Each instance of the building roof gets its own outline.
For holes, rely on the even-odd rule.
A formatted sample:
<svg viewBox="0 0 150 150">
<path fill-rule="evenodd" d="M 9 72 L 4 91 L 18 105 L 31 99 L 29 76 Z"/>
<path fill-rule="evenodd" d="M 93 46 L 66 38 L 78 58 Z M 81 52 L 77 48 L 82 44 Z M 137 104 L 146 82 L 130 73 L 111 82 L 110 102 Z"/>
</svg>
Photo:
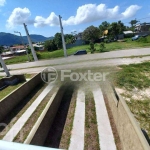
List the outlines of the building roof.
<svg viewBox="0 0 150 150">
<path fill-rule="evenodd" d="M 9 48 L 15 49 L 24 48 L 24 46 L 22 45 L 18 45 L 16 46 L 15 46 Z"/>
<path fill-rule="evenodd" d="M 123 31 L 124 34 L 129 34 L 133 33 L 133 31 Z"/>
<path fill-rule="evenodd" d="M 19 50 L 15 51 L 15 53 L 19 53 L 26 52 L 26 50 Z"/>
</svg>

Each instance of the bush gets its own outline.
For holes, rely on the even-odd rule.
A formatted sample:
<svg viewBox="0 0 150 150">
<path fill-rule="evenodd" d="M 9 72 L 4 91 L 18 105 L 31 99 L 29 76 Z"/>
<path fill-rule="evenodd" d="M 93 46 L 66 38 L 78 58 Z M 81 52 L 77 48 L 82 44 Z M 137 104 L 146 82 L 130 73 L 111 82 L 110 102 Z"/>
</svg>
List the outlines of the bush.
<svg viewBox="0 0 150 150">
<path fill-rule="evenodd" d="M 108 43 L 108 39 L 104 39 L 104 43 Z"/>
<path fill-rule="evenodd" d="M 42 58 L 42 55 L 38 52 L 36 52 L 37 58 L 40 59 Z"/>
<path fill-rule="evenodd" d="M 105 44 L 102 42 L 101 44 L 100 42 L 100 47 L 99 51 L 101 52 L 105 52 L 106 50 Z"/>
<path fill-rule="evenodd" d="M 97 50 L 94 48 L 94 43 L 92 42 L 90 42 L 90 46 L 89 51 L 90 49 L 91 53 L 93 53 Z"/>
<path fill-rule="evenodd" d="M 142 37 L 138 39 L 137 42 L 146 43 L 148 43 L 148 41 L 147 37 Z"/>
<path fill-rule="evenodd" d="M 31 48 L 28 47 L 27 50 L 28 54 L 31 54 Z"/>
</svg>

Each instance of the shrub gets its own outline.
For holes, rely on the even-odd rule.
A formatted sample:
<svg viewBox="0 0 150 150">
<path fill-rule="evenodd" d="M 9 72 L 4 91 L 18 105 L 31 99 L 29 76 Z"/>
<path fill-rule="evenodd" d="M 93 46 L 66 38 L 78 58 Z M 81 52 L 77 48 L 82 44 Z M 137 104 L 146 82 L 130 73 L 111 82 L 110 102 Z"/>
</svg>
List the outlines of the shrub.
<svg viewBox="0 0 150 150">
<path fill-rule="evenodd" d="M 103 43 L 104 42 L 100 43 L 100 46 L 99 51 L 101 52 L 105 52 L 106 50 L 105 44 Z"/>
<path fill-rule="evenodd" d="M 148 41 L 147 37 L 142 37 L 138 39 L 137 42 L 146 43 L 148 43 Z"/>
<path fill-rule="evenodd" d="M 42 58 L 42 55 L 38 52 L 36 52 L 37 58 L 40 59 Z"/>
<path fill-rule="evenodd" d="M 94 53 L 96 50 L 94 46 L 94 43 L 92 42 L 90 42 L 90 46 L 89 51 L 90 49 L 91 53 Z"/>
</svg>

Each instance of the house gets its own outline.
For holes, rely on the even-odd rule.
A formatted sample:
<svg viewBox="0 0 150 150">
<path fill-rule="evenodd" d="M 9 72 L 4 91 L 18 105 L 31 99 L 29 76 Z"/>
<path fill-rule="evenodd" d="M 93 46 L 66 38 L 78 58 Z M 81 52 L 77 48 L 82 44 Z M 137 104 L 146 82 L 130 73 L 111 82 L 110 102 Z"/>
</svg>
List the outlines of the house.
<svg viewBox="0 0 150 150">
<path fill-rule="evenodd" d="M 138 23 L 140 24 L 136 24 L 135 27 L 135 32 L 141 32 L 150 31 L 150 23 Z"/>
<path fill-rule="evenodd" d="M 129 31 L 131 30 L 127 31 L 123 31 L 123 32 L 125 35 L 129 34 L 133 34 L 133 31 Z"/>
<path fill-rule="evenodd" d="M 18 50 L 23 50 L 24 48 L 24 46 L 22 45 L 18 45 L 16 46 L 10 47 L 10 51 L 13 52 L 17 51 Z"/>
<path fill-rule="evenodd" d="M 33 44 L 34 49 L 38 51 L 43 51 L 44 50 L 44 46 L 39 44 Z"/>
</svg>

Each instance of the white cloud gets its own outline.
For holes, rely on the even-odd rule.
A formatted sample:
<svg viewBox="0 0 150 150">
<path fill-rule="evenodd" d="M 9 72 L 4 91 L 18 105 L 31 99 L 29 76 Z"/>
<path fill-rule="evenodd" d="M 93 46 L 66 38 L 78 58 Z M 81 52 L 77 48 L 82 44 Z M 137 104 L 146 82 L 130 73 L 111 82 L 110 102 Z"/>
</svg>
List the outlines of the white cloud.
<svg viewBox="0 0 150 150">
<path fill-rule="evenodd" d="M 140 9 L 141 9 L 141 7 L 137 5 L 132 5 L 126 9 L 122 14 L 123 18 L 130 18 L 134 16 L 135 16 L 136 12 Z"/>
<path fill-rule="evenodd" d="M 63 20 L 63 24 L 66 25 L 75 25 L 85 23 L 87 23 L 99 20 L 105 19 L 118 19 L 116 20 L 130 18 L 134 16 L 141 7 L 137 5 L 132 5 L 127 8 L 123 13 L 119 13 L 119 6 L 115 6 L 114 8 L 107 8 L 105 4 L 98 4 L 100 5 L 92 4 L 87 4 L 82 6 L 81 6 L 78 8 L 75 16 L 72 16 L 66 20 Z"/>
<path fill-rule="evenodd" d="M 87 4 L 80 6 L 77 10 L 76 15 L 74 16 L 69 17 L 67 20 L 62 20 L 63 25 L 76 25 L 86 23 L 88 23 L 100 20 L 116 19 L 117 20 L 130 18 L 135 16 L 138 10 L 142 8 L 141 7 L 137 5 L 132 5 L 127 8 L 124 12 L 121 12 L 119 11 L 120 7 L 118 6 L 116 6 L 112 8 L 106 8 L 108 7 L 104 4 L 98 4 L 100 5 L 92 4 Z M 42 16 L 36 16 L 34 20 L 29 20 L 29 18 L 31 14 L 29 9 L 27 8 L 15 8 L 7 21 L 7 27 L 10 28 L 14 27 L 15 25 L 19 25 L 23 23 L 34 24 L 35 27 L 41 27 L 49 25 L 50 26 L 58 26 L 59 24 L 59 20 L 57 15 L 53 12 L 51 12 L 49 16 L 46 18 L 45 18 Z"/>
<path fill-rule="evenodd" d="M 66 20 L 63 21 L 63 24 L 66 25 L 75 25 L 85 23 L 92 22 L 98 20 L 112 18 L 116 17 L 118 14 L 119 6 L 115 6 L 114 8 L 108 9 L 107 8 L 105 4 L 95 5 L 97 4 L 85 4 L 87 5 L 80 6 L 77 10 L 76 16 L 72 16 Z"/>
<path fill-rule="evenodd" d="M 0 6 L 4 6 L 6 2 L 6 0 L 0 0 Z"/>
<path fill-rule="evenodd" d="M 44 18 L 41 16 L 36 16 L 34 26 L 37 27 L 42 27 L 47 25 L 51 26 L 55 26 L 60 24 L 59 23 L 58 17 L 53 11 L 49 16 L 48 18 Z"/>
<path fill-rule="evenodd" d="M 26 23 L 30 24 L 34 22 L 31 20 L 29 20 L 29 18 L 31 14 L 29 9 L 27 8 L 22 8 L 24 9 L 20 8 L 15 8 L 12 12 L 8 20 L 7 19 L 7 24 L 5 25 L 9 28 L 12 28 L 17 25 L 22 25 L 20 24 Z"/>
</svg>

